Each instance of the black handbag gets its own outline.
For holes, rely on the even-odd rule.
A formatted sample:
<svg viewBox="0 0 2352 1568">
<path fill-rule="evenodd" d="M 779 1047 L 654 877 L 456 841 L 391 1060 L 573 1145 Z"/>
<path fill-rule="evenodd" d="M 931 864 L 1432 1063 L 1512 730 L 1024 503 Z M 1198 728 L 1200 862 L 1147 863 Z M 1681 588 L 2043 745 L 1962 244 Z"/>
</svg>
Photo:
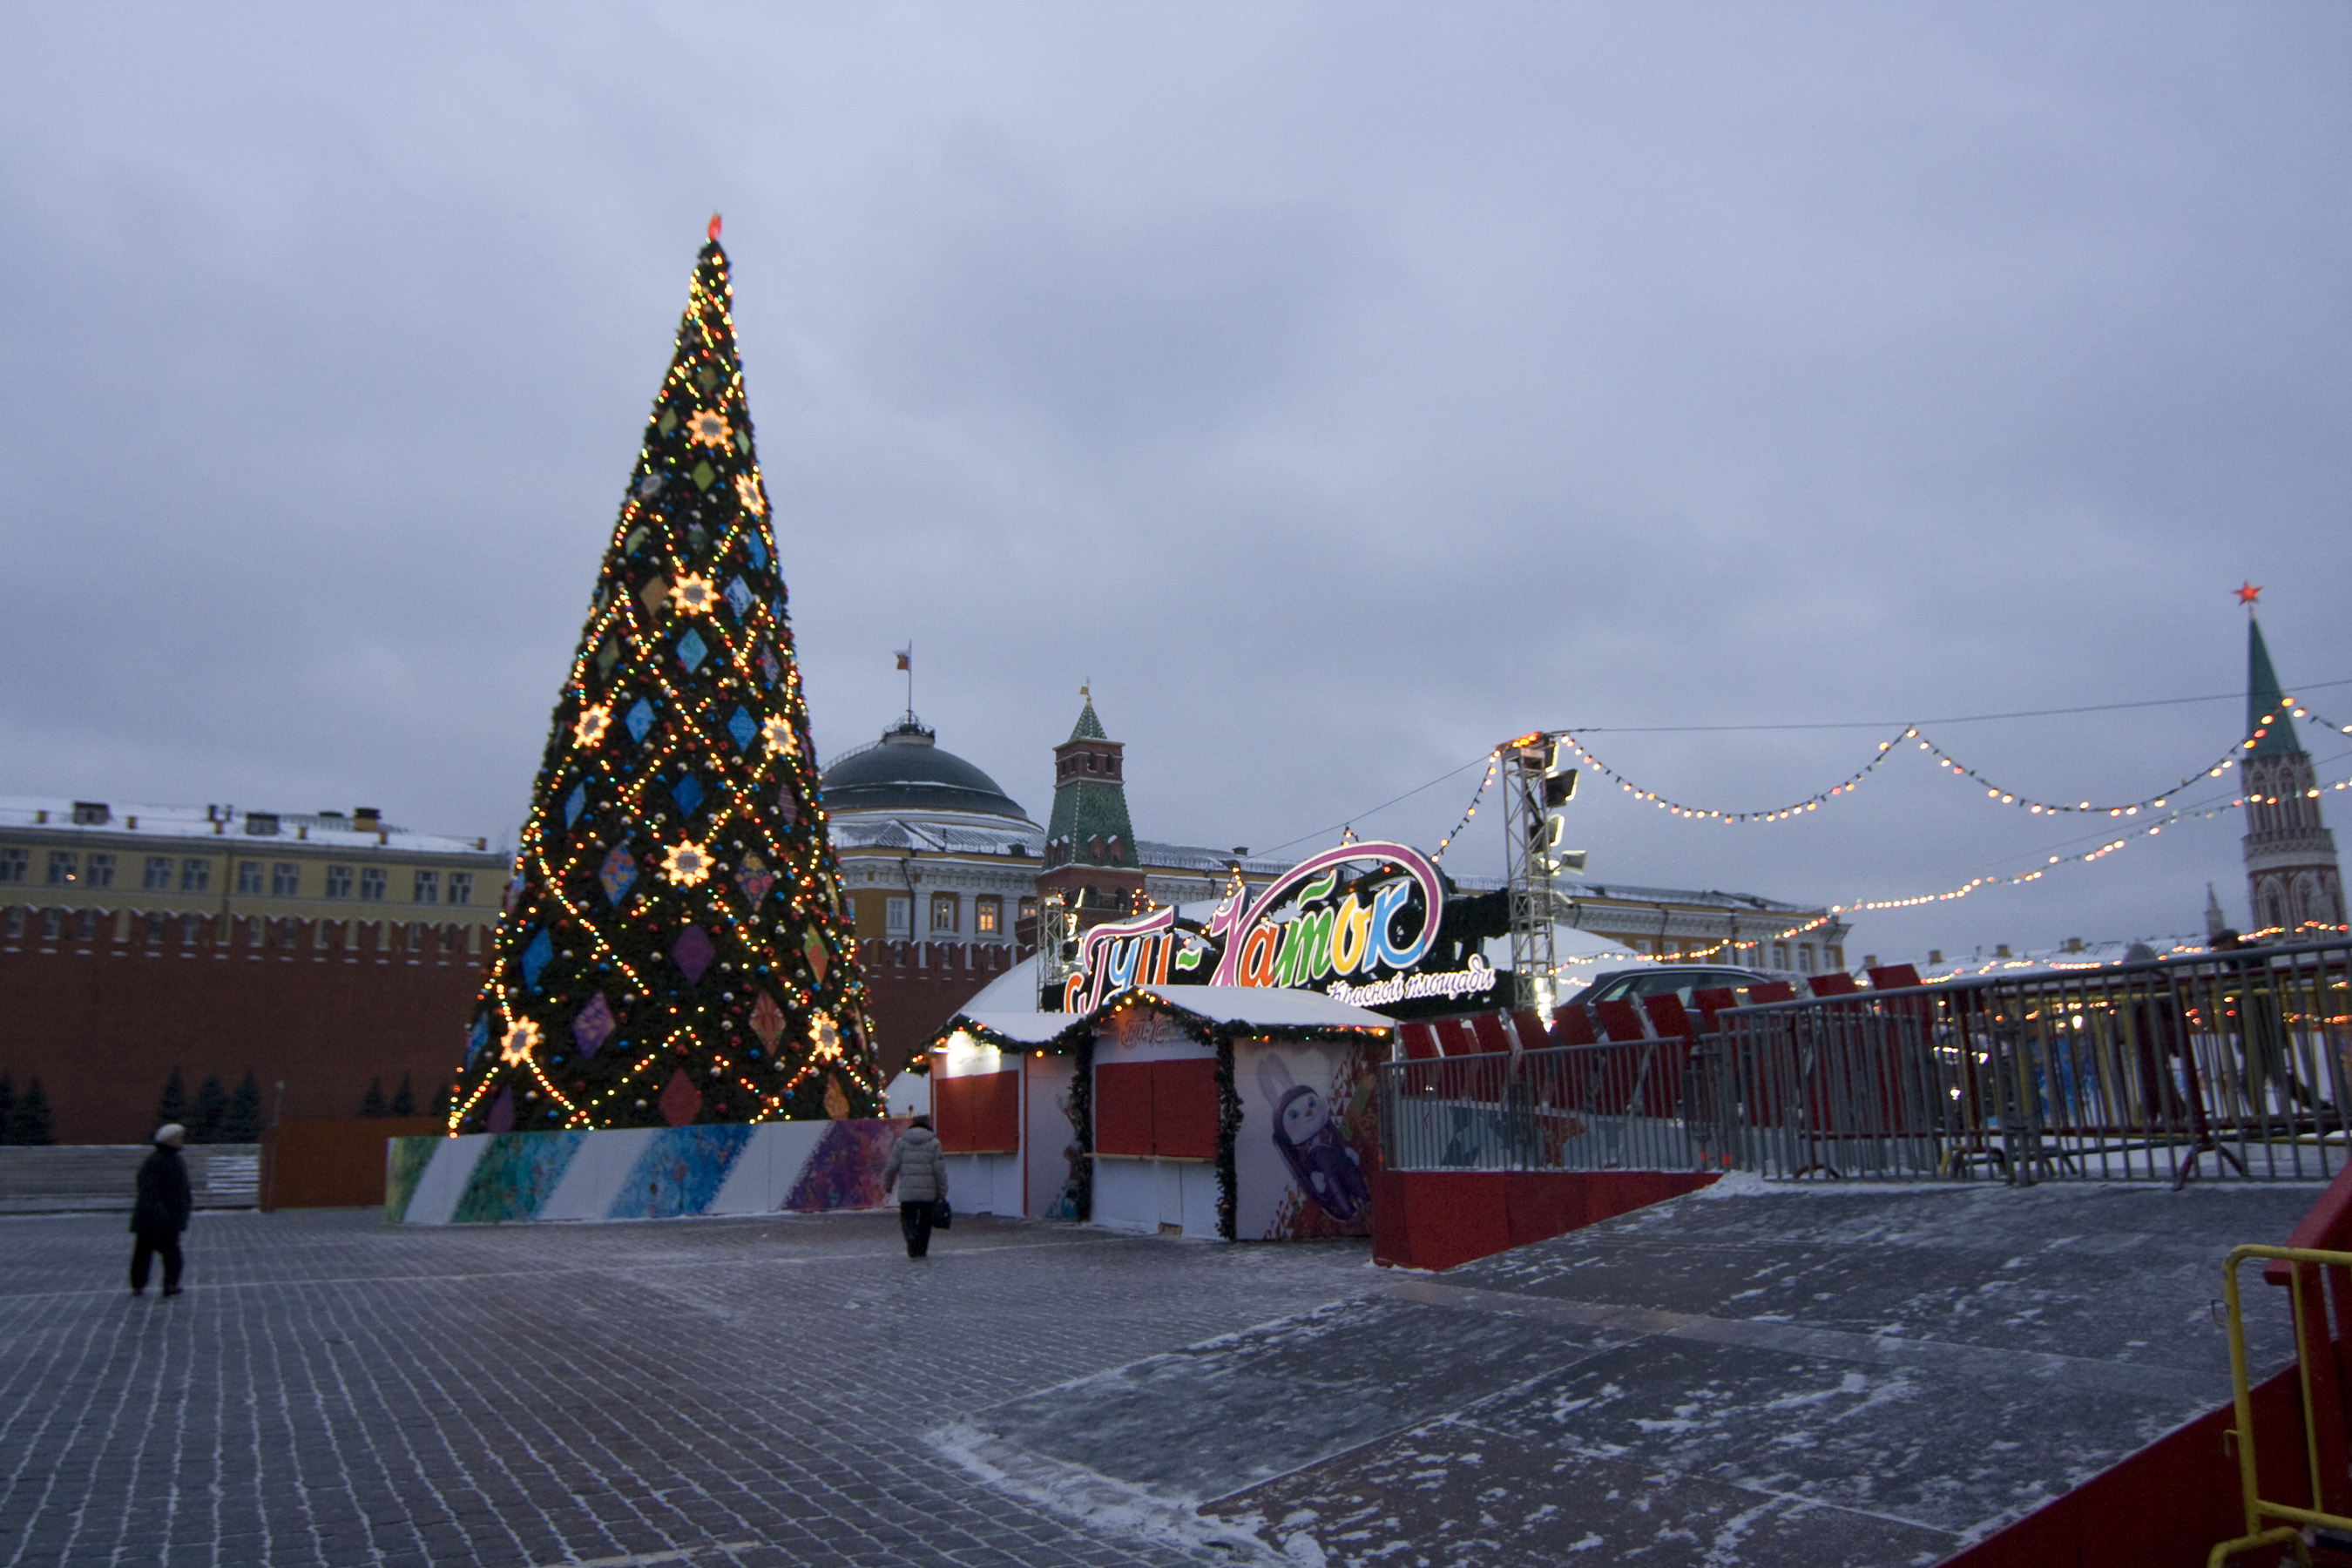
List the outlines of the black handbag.
<svg viewBox="0 0 2352 1568">
<path fill-rule="evenodd" d="M 934 1200 L 930 1205 L 932 1227 L 938 1230 L 947 1230 L 952 1228 L 953 1214 L 949 1199 L 943 1196 Z"/>
</svg>

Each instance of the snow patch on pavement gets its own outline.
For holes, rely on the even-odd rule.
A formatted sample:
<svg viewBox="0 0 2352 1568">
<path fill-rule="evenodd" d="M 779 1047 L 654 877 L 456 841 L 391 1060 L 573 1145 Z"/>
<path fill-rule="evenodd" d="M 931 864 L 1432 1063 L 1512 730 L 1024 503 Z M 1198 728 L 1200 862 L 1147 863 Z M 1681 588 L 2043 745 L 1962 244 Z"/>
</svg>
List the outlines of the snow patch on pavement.
<svg viewBox="0 0 2352 1568">
<path fill-rule="evenodd" d="M 1302 1563 L 1320 1568 L 1325 1560 L 1320 1547 L 1303 1531 L 1294 1531 L 1278 1552 L 1242 1523 L 1202 1517 L 1193 1500 L 1170 1498 L 1081 1466 L 1040 1455 L 959 1421 L 925 1435 L 936 1450 L 983 1482 L 1105 1534 L 1139 1538 L 1185 1551 L 1213 1550 L 1223 1553 L 1227 1561 L 1266 1568 L 1299 1568 Z"/>
</svg>

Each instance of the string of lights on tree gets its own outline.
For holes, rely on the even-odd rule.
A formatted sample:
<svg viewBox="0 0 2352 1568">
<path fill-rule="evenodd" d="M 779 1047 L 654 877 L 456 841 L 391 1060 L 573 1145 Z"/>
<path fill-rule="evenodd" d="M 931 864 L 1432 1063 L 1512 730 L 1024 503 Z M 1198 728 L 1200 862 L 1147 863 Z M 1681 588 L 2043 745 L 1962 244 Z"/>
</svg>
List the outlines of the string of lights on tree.
<svg viewBox="0 0 2352 1568">
<path fill-rule="evenodd" d="M 559 700 L 449 1115 L 451 1131 L 610 1127 L 875 1115 L 883 1084 L 818 790 L 804 701 L 737 354 L 727 265 L 715 216 L 567 680 Z"/>
</svg>

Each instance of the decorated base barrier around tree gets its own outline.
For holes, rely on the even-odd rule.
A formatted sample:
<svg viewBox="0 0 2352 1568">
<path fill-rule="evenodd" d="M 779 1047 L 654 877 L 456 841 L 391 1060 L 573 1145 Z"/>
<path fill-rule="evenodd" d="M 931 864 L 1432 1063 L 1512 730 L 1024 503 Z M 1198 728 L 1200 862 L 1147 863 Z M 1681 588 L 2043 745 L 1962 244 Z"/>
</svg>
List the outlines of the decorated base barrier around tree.
<svg viewBox="0 0 2352 1568">
<path fill-rule="evenodd" d="M 863 1119 L 599 1131 L 578 1130 L 395 1139 L 386 1148 L 385 1219 L 394 1224 L 436 1225 L 737 1216 L 878 1208 L 890 1203 L 880 1178 L 890 1144 L 908 1124 L 904 1120 Z"/>
</svg>

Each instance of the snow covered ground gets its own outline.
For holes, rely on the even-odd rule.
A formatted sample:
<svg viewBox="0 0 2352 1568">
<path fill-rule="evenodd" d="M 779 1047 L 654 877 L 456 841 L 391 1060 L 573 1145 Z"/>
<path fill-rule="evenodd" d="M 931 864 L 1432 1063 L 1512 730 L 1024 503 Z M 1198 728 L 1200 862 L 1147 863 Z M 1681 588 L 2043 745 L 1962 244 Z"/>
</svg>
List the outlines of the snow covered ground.
<svg viewBox="0 0 2352 1568">
<path fill-rule="evenodd" d="M 1436 1276 L 1402 1275 L 1382 1290 L 1006 1402 L 935 1437 L 967 1469 L 1071 1515 L 1265 1563 L 1887 1564 L 1939 1561 L 2229 1397 L 2225 1336 L 2211 1317 L 2223 1253 L 2242 1240 L 2281 1240 L 2317 1192 L 2313 1186 L 1799 1188 L 1743 1182 Z M 2252 1289 L 2253 1360 L 2282 1365 L 2287 1346 L 2284 1300 Z"/>
</svg>

